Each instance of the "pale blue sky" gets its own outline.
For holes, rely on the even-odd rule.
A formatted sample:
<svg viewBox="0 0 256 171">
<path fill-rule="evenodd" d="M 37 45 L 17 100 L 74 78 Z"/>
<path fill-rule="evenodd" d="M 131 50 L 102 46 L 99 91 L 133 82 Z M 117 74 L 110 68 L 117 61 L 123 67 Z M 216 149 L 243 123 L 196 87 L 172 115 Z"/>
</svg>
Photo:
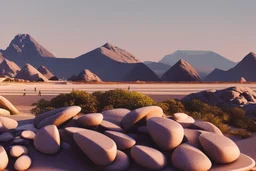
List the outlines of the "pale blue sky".
<svg viewBox="0 0 256 171">
<path fill-rule="evenodd" d="M 0 48 L 5 49 L 16 34 L 21 33 L 28 33 L 33 37 L 42 45 L 58 57 L 76 57 L 108 42 L 120 47 L 129 51 L 141 60 L 149 60 L 158 61 L 165 55 L 171 53 L 176 50 L 211 50 L 237 62 L 248 53 L 252 51 L 256 52 L 256 0 L 166 0 L 72 0 L 2 0 L 0 3 L 0 14 L 1 18 L 0 25 L 1 29 L 0 34 Z"/>
</svg>

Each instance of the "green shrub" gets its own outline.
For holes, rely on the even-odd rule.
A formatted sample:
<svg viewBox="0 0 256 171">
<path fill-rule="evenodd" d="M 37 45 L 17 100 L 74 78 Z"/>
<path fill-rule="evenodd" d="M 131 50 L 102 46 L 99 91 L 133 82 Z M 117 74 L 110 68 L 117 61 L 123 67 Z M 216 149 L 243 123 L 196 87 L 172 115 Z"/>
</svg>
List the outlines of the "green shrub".
<svg viewBox="0 0 256 171">
<path fill-rule="evenodd" d="M 116 90 L 110 90 L 103 93 L 96 92 L 98 93 L 96 94 L 95 92 L 94 95 L 98 97 L 97 98 L 99 102 L 99 111 L 110 108 L 126 108 L 132 110 L 142 107 L 147 106 L 155 105 L 155 101 L 150 98 L 149 96 L 136 92 L 119 89 L 114 89 Z"/>
<path fill-rule="evenodd" d="M 32 105 L 36 107 L 31 110 L 31 112 L 36 115 L 37 115 L 44 112 L 58 108 L 75 105 L 79 106 L 82 108 L 81 112 L 84 113 L 93 113 L 98 111 L 98 102 L 95 96 L 93 96 L 90 94 L 84 91 L 76 91 L 72 91 L 72 92 L 68 94 L 61 94 L 49 101 L 42 99 L 36 103 Z"/>
<path fill-rule="evenodd" d="M 242 129 L 238 129 L 230 131 L 230 134 L 233 135 L 237 136 L 241 138 L 247 138 L 252 136 L 252 133 L 247 131 L 248 130 Z"/>
<path fill-rule="evenodd" d="M 199 112 L 193 112 L 189 113 L 189 116 L 193 117 L 195 119 L 202 119 L 201 113 Z"/>
<path fill-rule="evenodd" d="M 54 109 L 56 108 L 52 107 L 50 101 L 46 100 L 42 98 L 37 102 L 32 104 L 32 106 L 36 106 L 35 107 L 31 109 L 31 113 L 35 114 L 36 115 L 41 114 L 39 113 L 43 113 Z"/>
<path fill-rule="evenodd" d="M 171 115 L 176 114 L 174 113 L 185 112 L 185 110 L 184 106 L 180 101 L 172 99 L 168 99 L 168 100 L 158 103 L 158 106 L 162 108 L 165 114 L 170 116 Z"/>
</svg>

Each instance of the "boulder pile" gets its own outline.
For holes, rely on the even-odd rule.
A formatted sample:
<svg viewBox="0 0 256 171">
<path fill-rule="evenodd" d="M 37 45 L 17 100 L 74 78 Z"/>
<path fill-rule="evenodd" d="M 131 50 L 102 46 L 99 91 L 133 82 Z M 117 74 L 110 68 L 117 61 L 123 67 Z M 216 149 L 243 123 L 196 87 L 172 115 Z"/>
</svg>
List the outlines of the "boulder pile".
<svg viewBox="0 0 256 171">
<path fill-rule="evenodd" d="M 225 89 L 219 90 L 213 89 L 202 91 L 197 93 L 193 93 L 184 97 L 182 100 L 184 102 L 193 100 L 194 99 L 198 99 L 201 101 L 210 105 L 224 105 L 228 107 L 241 107 L 245 110 L 247 114 L 252 114 L 256 112 L 256 92 L 255 92 L 251 89 L 247 87 L 241 86 L 238 86 L 234 87 L 230 87 Z"/>
<path fill-rule="evenodd" d="M 0 127 L 1 132 L 0 136 L 8 137 L 8 139 L 0 148 L 0 169 L 5 169 L 8 165 L 10 159 L 7 154 L 9 153 L 12 158 L 16 158 L 12 168 L 19 170 L 26 170 L 33 167 L 33 158 L 29 156 L 29 150 L 31 146 L 41 153 L 49 156 L 56 155 L 73 148 L 79 149 L 82 155 L 81 160 L 89 161 L 92 167 L 97 170 L 181 170 L 188 171 L 209 170 L 213 171 L 234 170 L 251 170 L 255 165 L 255 161 L 247 155 L 241 153 L 237 145 L 230 139 L 222 134 L 218 128 L 209 122 L 201 121 L 196 121 L 191 117 L 184 113 L 176 113 L 173 118 L 166 118 L 161 108 L 157 106 L 151 106 L 139 108 L 132 111 L 125 109 L 113 109 L 98 113 L 84 114 L 80 116 L 78 114 L 82 108 L 76 106 L 72 106 L 58 109 L 38 115 L 34 120 L 34 124 L 18 125 L 16 121 L 5 117 L 0 118 L 2 124 Z M 24 140 L 17 143 L 17 139 Z M 9 133 L 9 138 L 6 134 Z"/>
</svg>

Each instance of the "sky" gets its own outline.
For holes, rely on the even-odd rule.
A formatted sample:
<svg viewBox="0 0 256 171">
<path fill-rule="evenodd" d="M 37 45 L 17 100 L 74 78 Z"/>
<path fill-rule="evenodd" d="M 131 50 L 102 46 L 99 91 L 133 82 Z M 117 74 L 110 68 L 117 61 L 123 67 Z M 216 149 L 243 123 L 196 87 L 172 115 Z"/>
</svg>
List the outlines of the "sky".
<svg viewBox="0 0 256 171">
<path fill-rule="evenodd" d="M 158 61 L 166 55 L 172 53 L 177 50 L 210 50 L 220 54 L 234 61 L 240 61 L 244 56 L 250 52 L 256 52 L 256 0 L 214 0 L 210 1 L 204 0 L 73 0 L 45 0 L 41 1 L 29 0 L 2 0 L 0 6 L 0 49 L 6 49 L 6 48 L 15 35 L 22 33 L 29 34 L 43 46 L 57 57 L 66 57 L 73 58 L 101 46 L 107 42 L 124 49 L 130 52 L 142 61 Z"/>
</svg>

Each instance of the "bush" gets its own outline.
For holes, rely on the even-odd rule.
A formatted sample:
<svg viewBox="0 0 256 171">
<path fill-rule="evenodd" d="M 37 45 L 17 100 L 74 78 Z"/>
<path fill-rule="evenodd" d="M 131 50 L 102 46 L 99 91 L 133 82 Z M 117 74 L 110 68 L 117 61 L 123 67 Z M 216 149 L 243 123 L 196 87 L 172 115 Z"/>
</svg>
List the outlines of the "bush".
<svg viewBox="0 0 256 171">
<path fill-rule="evenodd" d="M 37 115 L 44 112 L 58 108 L 76 105 L 81 107 L 82 108 L 81 112 L 84 113 L 93 113 L 98 111 L 98 102 L 95 96 L 93 96 L 90 94 L 84 91 L 76 91 L 72 91 L 72 92 L 68 94 L 61 94 L 49 101 L 42 99 L 32 105 L 36 107 L 31 110 L 31 112 L 36 115 Z"/>
<path fill-rule="evenodd" d="M 176 114 L 174 113 L 185 112 L 185 110 L 184 106 L 180 101 L 172 99 L 168 99 L 168 100 L 158 103 L 158 106 L 162 108 L 165 114 L 170 116 L 171 115 Z"/>
<path fill-rule="evenodd" d="M 50 101 L 46 100 L 42 98 L 36 103 L 34 103 L 31 105 L 36 107 L 31 109 L 31 113 L 35 114 L 36 115 L 41 114 L 39 113 L 43 113 L 54 109 L 56 108 L 54 108 L 50 105 Z"/>
<path fill-rule="evenodd" d="M 133 92 L 125 90 L 120 89 L 116 89 L 114 90 L 110 90 L 103 93 L 98 93 L 100 92 L 94 93 L 93 93 L 96 98 L 98 99 L 99 103 L 99 111 L 112 108 L 126 108 L 132 110 L 142 107 L 147 106 L 155 105 L 155 101 L 146 95 L 137 92 Z"/>
</svg>

